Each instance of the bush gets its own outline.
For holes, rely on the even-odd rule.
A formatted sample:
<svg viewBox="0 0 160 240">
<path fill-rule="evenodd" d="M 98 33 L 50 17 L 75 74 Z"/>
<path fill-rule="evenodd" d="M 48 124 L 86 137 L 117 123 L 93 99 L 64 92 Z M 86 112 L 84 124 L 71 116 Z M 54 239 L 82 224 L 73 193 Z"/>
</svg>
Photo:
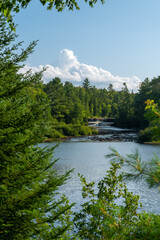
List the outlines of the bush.
<svg viewBox="0 0 160 240">
<path fill-rule="evenodd" d="M 150 129 L 149 128 L 145 128 L 147 129 L 142 130 L 139 132 L 138 141 L 141 142 L 148 142 L 152 141 L 152 133 Z"/>
<path fill-rule="evenodd" d="M 157 126 L 152 126 L 140 131 L 138 139 L 139 142 L 156 142 L 160 141 L 160 128 Z"/>
<path fill-rule="evenodd" d="M 92 128 L 87 126 L 83 126 L 79 124 L 67 124 L 63 122 L 57 123 L 59 122 L 53 122 L 51 125 L 51 129 L 47 136 L 47 137 L 54 138 L 62 138 L 66 136 L 80 136 L 85 135 L 85 136 L 93 134 L 97 134 L 97 132 L 96 130 Z"/>
<path fill-rule="evenodd" d="M 52 138 L 63 138 L 64 136 L 61 132 L 55 129 L 52 129 L 47 136 L 47 137 Z"/>
<path fill-rule="evenodd" d="M 82 209 L 77 213 L 74 214 L 75 235 L 81 239 L 90 240 L 98 239 L 115 240 L 127 240 L 144 239 L 149 240 L 153 239 L 158 240 L 160 235 L 160 215 L 149 214 L 144 212 L 138 214 L 139 208 L 141 205 L 139 202 L 139 197 L 128 191 L 124 182 L 123 181 L 123 174 L 117 174 L 120 168 L 120 164 L 112 164 L 112 165 L 106 176 L 98 184 L 98 192 L 94 191 L 95 182 L 87 183 L 85 178 L 79 175 L 82 183 L 82 195 L 84 199 L 87 199 L 81 206 Z"/>
<path fill-rule="evenodd" d="M 79 134 L 82 135 L 91 135 L 92 133 L 91 127 L 90 129 L 88 126 L 81 126 L 79 130 Z"/>
</svg>

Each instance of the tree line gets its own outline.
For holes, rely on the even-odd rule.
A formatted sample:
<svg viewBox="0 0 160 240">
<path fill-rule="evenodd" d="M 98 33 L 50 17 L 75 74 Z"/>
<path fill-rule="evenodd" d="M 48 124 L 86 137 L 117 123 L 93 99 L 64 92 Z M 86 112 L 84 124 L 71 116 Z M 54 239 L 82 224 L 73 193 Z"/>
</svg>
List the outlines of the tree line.
<svg viewBox="0 0 160 240">
<path fill-rule="evenodd" d="M 75 87 L 72 83 L 68 82 L 62 83 L 60 78 L 56 78 L 48 83 L 43 85 L 43 89 L 50 99 L 51 115 L 54 120 L 54 125 L 56 128 L 56 121 L 58 125 L 63 123 L 68 124 L 74 124 L 87 125 L 88 121 L 88 118 L 99 117 L 110 117 L 115 118 L 115 125 L 119 127 L 135 128 L 140 129 L 145 129 L 149 124 L 149 120 L 146 116 L 145 112 L 146 102 L 149 99 L 153 101 L 158 104 L 160 100 L 160 77 L 157 77 L 150 80 L 147 78 L 141 83 L 136 93 L 129 91 L 126 83 L 124 82 L 121 90 L 115 91 L 111 83 L 107 88 L 99 89 L 94 86 L 91 86 L 89 80 L 87 79 L 84 80 L 82 86 Z M 146 131 L 140 131 L 140 140 L 144 139 L 149 140 L 147 136 Z"/>
</svg>

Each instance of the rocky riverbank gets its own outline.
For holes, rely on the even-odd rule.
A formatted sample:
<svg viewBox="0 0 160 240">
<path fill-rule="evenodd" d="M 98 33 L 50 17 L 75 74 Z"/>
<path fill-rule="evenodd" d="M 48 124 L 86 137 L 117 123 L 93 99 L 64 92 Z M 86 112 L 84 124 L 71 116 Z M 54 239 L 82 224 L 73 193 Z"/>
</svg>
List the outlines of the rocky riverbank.
<svg viewBox="0 0 160 240">
<path fill-rule="evenodd" d="M 98 131 L 98 135 L 93 137 L 92 140 L 95 141 L 107 141 L 128 142 L 132 141 L 136 142 L 138 137 L 138 131 L 134 129 L 125 129 L 113 127 L 109 126 L 111 127 L 102 127 L 96 128 Z"/>
<path fill-rule="evenodd" d="M 112 127 L 111 126 L 109 127 L 96 127 L 96 130 L 98 130 L 98 135 L 90 136 L 83 136 L 74 138 L 66 139 L 68 141 L 79 141 L 83 142 L 87 141 L 106 142 L 136 142 L 138 137 L 138 131 L 137 131 L 133 129 L 124 129 Z"/>
<path fill-rule="evenodd" d="M 137 133 L 133 133 L 119 132 L 114 133 L 116 132 L 111 132 L 106 134 L 100 135 L 99 135 L 88 137 L 91 141 L 95 141 L 108 142 L 113 142 L 111 141 L 118 142 L 130 142 L 134 141 L 135 143 L 137 140 Z"/>
</svg>

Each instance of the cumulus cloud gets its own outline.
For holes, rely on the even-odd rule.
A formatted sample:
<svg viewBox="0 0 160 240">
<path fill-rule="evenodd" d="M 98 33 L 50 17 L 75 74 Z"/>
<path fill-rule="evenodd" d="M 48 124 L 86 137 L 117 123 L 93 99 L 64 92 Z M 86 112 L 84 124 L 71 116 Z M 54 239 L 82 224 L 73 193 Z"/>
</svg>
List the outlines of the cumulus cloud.
<svg viewBox="0 0 160 240">
<path fill-rule="evenodd" d="M 140 83 L 141 82 L 139 78 L 135 76 L 131 77 L 125 77 L 115 76 L 113 75 L 108 71 L 101 68 L 98 68 L 94 66 L 85 64 L 84 63 L 80 63 L 77 58 L 74 54 L 72 50 L 64 49 L 60 51 L 60 54 L 57 66 L 52 66 L 48 64 L 46 66 L 41 65 L 37 67 L 34 67 L 27 65 L 19 71 L 22 73 L 26 73 L 25 72 L 30 69 L 34 73 L 41 70 L 45 67 L 47 69 L 46 70 L 43 75 L 43 79 L 46 84 L 54 78 L 59 77 L 62 81 L 63 82 L 67 81 L 71 82 L 76 85 L 81 85 L 85 78 L 88 78 L 92 86 L 93 85 L 94 85 L 98 88 L 108 88 L 109 84 L 113 85 L 114 89 L 119 90 L 122 88 L 124 81 L 127 85 L 129 90 L 137 91 L 137 89 Z"/>
</svg>

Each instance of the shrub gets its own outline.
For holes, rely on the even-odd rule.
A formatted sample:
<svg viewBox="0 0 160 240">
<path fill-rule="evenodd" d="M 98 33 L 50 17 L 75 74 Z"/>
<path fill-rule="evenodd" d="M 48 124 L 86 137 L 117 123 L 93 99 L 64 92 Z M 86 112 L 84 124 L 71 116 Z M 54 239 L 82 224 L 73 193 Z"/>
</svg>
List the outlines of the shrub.
<svg viewBox="0 0 160 240">
<path fill-rule="evenodd" d="M 95 188 L 95 182 L 87 183 L 85 178 L 79 174 L 82 184 L 82 197 L 87 200 L 82 204 L 79 212 L 74 214 L 75 235 L 80 239 L 91 240 L 97 239 L 114 240 L 133 240 L 137 239 L 141 240 L 144 239 L 149 240 L 153 239 L 158 240 L 160 235 L 160 215 L 149 214 L 144 212 L 140 213 L 139 212 L 141 204 L 139 202 L 139 196 L 132 194 L 134 193 L 129 192 L 123 180 L 123 174 L 118 174 L 121 165 L 112 163 L 111 169 L 107 171 L 107 175 L 98 183 L 98 192 Z"/>
</svg>

